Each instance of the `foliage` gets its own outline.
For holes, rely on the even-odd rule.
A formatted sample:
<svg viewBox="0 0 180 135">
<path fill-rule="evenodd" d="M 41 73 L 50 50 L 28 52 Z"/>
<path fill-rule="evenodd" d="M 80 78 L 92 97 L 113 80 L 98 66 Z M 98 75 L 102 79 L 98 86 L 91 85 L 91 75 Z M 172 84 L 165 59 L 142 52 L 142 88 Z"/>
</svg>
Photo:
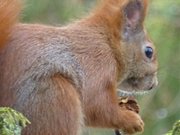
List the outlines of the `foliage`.
<svg viewBox="0 0 180 135">
<path fill-rule="evenodd" d="M 173 129 L 166 134 L 167 135 L 180 135 L 180 120 L 174 124 Z"/>
<path fill-rule="evenodd" d="M 0 110 L 0 135 L 20 135 L 23 128 L 25 128 L 27 124 L 30 124 L 30 122 L 20 113 L 10 108 L 1 107 Z"/>
</svg>

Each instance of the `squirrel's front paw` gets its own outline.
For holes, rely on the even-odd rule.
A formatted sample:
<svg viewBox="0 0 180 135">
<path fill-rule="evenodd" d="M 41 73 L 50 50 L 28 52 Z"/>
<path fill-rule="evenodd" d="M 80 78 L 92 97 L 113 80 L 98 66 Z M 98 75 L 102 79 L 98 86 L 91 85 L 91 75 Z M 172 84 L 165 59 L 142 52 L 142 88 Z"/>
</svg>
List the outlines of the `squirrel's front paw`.
<svg viewBox="0 0 180 135">
<path fill-rule="evenodd" d="M 144 123 L 141 118 L 138 114 L 132 111 L 126 110 L 124 110 L 121 115 L 123 117 L 120 119 L 124 120 L 122 122 L 122 128 L 120 129 L 124 130 L 122 131 L 128 134 L 132 134 L 138 132 L 142 132 L 144 129 Z"/>
</svg>

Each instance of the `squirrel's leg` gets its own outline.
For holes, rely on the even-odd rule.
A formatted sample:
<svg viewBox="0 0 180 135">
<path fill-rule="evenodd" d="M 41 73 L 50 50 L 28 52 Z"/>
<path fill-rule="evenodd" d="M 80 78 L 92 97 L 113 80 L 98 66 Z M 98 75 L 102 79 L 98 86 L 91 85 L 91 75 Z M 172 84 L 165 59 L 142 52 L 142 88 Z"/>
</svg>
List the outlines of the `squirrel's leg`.
<svg viewBox="0 0 180 135">
<path fill-rule="evenodd" d="M 39 82 L 39 86 L 37 86 L 34 90 L 34 91 L 29 94 L 29 98 L 14 105 L 14 107 L 21 111 L 31 122 L 32 123 L 26 127 L 22 135 L 79 135 L 80 133 L 81 127 L 83 123 L 83 115 L 81 109 L 81 104 L 79 99 L 79 95 L 78 93 L 72 84 L 66 78 L 59 76 L 56 77 L 44 78 Z M 24 98 L 22 97 L 26 96 L 26 91 L 21 91 L 21 96 L 23 96 L 18 98 Z"/>
<path fill-rule="evenodd" d="M 132 111 L 123 109 L 118 105 L 118 101 L 116 93 L 116 89 L 114 85 L 109 83 L 107 87 L 101 90 L 99 90 L 98 94 L 86 108 L 86 110 L 85 112 L 88 117 L 86 119 L 86 124 L 93 127 L 113 128 L 114 129 L 121 129 L 125 132 L 129 134 L 136 133 L 134 132 L 139 132 L 143 131 L 143 128 L 144 124 L 139 115 L 136 113 Z"/>
</svg>

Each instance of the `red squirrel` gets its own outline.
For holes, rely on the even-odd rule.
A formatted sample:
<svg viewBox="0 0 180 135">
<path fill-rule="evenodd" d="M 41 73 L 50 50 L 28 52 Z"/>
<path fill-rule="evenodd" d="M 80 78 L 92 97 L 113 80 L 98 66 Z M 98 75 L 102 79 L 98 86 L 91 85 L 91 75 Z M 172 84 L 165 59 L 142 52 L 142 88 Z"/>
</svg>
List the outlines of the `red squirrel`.
<svg viewBox="0 0 180 135">
<path fill-rule="evenodd" d="M 66 26 L 61 27 L 57 27 L 35 24 L 30 24 L 16 23 L 20 9 L 20 5 L 18 0 L 2 0 L 0 3 L 0 44 L 4 46 L 0 52 L 0 106 L 6 106 L 11 107 L 21 112 L 31 121 L 31 125 L 23 130 L 23 135 L 80 135 L 83 126 L 120 129 L 129 134 L 143 131 L 144 124 L 139 114 L 129 110 L 124 110 L 118 104 L 118 89 L 120 89 L 121 95 L 128 96 L 148 91 L 154 88 L 157 84 L 157 70 L 158 66 L 155 48 L 146 31 L 143 23 L 147 12 L 148 0 L 103 0 L 95 10 L 87 17 Z"/>
<path fill-rule="evenodd" d="M 0 3 L 0 48 L 2 48 L 5 44 L 5 43 L 8 39 L 10 32 L 13 26 L 17 23 L 20 11 L 21 11 L 21 2 L 17 0 L 1 0 Z"/>
</svg>

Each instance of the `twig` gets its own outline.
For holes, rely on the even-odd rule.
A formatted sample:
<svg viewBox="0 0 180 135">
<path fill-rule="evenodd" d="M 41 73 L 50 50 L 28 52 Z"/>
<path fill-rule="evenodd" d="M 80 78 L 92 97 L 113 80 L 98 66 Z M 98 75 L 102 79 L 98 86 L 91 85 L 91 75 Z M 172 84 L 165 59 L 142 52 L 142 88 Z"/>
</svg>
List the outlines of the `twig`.
<svg viewBox="0 0 180 135">
<path fill-rule="evenodd" d="M 120 131 L 119 130 L 115 130 L 115 135 L 122 135 Z"/>
</svg>

